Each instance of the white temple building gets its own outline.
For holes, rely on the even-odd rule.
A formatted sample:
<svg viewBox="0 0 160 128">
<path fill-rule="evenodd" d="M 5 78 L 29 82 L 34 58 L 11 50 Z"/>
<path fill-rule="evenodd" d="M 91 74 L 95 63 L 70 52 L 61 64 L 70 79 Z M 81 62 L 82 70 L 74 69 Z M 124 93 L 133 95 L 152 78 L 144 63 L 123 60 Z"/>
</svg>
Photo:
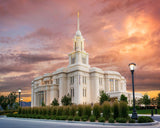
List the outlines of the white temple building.
<svg viewBox="0 0 160 128">
<path fill-rule="evenodd" d="M 84 39 L 80 31 L 79 26 L 79 15 L 78 13 L 77 26 L 77 30 L 73 40 L 73 50 L 72 52 L 68 54 L 69 58 L 69 64 L 67 67 L 63 67 L 59 69 L 52 73 L 47 73 L 34 79 L 32 82 L 31 102 L 31 106 L 41 106 L 42 102 L 46 105 L 50 105 L 54 98 L 57 98 L 60 104 L 61 104 L 61 98 L 65 95 L 70 94 L 70 95 L 72 99 L 72 103 L 77 104 L 88 104 L 100 102 L 99 101 L 100 92 L 103 91 L 110 95 L 110 97 L 116 97 L 119 99 L 122 93 L 128 97 L 128 102 L 131 103 L 132 101 L 132 94 L 131 92 L 127 92 L 126 87 L 126 80 L 119 72 L 113 71 L 104 71 L 100 68 L 92 67 L 89 64 L 89 56 L 87 52 L 85 51 L 84 46 Z M 141 94 L 137 93 L 135 94 L 136 98 L 141 98 L 142 96 Z"/>
</svg>

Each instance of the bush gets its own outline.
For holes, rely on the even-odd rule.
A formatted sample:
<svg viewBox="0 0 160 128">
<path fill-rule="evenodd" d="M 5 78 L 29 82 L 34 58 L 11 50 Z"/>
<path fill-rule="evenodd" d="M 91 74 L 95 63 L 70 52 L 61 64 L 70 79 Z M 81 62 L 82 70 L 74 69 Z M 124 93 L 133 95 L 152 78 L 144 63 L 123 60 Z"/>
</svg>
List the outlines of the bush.
<svg viewBox="0 0 160 128">
<path fill-rule="evenodd" d="M 89 118 L 91 115 L 91 105 L 86 105 L 85 104 L 84 109 L 83 115 L 87 115 Z"/>
<path fill-rule="evenodd" d="M 103 117 L 107 120 L 108 120 L 111 114 L 111 110 L 110 103 L 106 101 L 102 104 Z"/>
<path fill-rule="evenodd" d="M 70 109 L 69 106 L 64 106 L 63 109 L 63 115 L 67 115 L 68 117 Z"/>
<path fill-rule="evenodd" d="M 55 118 L 56 120 L 60 120 L 60 116 L 56 116 Z"/>
<path fill-rule="evenodd" d="M 78 116 L 82 116 L 84 112 L 84 106 L 82 105 L 78 105 Z"/>
<path fill-rule="evenodd" d="M 57 107 L 52 107 L 51 110 L 52 115 L 56 115 L 57 111 Z"/>
<path fill-rule="evenodd" d="M 133 119 L 129 119 L 129 123 L 135 123 L 135 120 Z"/>
<path fill-rule="evenodd" d="M 120 117 L 125 118 L 129 117 L 128 116 L 128 107 L 126 102 L 122 101 L 119 103 L 119 109 Z"/>
<path fill-rule="evenodd" d="M 56 115 L 58 116 L 62 116 L 63 108 L 61 105 L 60 107 L 58 107 Z"/>
<path fill-rule="evenodd" d="M 100 122 L 105 122 L 105 118 L 103 117 L 99 117 L 98 120 Z"/>
<path fill-rule="evenodd" d="M 76 105 L 74 105 L 70 106 L 69 116 L 70 115 L 75 116 L 76 115 L 77 107 Z"/>
<path fill-rule="evenodd" d="M 89 122 L 95 122 L 96 118 L 96 117 L 92 115 L 92 117 L 91 115 L 89 120 L 91 121 Z"/>
<path fill-rule="evenodd" d="M 69 116 L 68 119 L 70 121 L 74 120 L 73 119 L 73 116 Z"/>
<path fill-rule="evenodd" d="M 79 116 L 75 116 L 74 119 L 74 121 L 80 121 L 80 117 Z"/>
<path fill-rule="evenodd" d="M 96 118 L 97 120 L 100 116 L 101 109 L 99 104 L 94 104 L 93 109 L 93 114 Z"/>
<path fill-rule="evenodd" d="M 142 116 L 138 117 L 138 123 L 142 123 L 153 122 L 153 119 L 150 117 L 145 116 Z"/>
<path fill-rule="evenodd" d="M 118 118 L 119 116 L 119 105 L 117 101 L 113 103 L 113 115 L 114 119 Z"/>
<path fill-rule="evenodd" d="M 47 115 L 52 115 L 52 108 L 51 107 L 47 107 Z"/>
<path fill-rule="evenodd" d="M 55 120 L 56 118 L 56 116 L 51 116 L 51 120 Z"/>
<path fill-rule="evenodd" d="M 114 119 L 113 118 L 109 118 L 108 122 L 110 123 L 114 123 Z"/>
<path fill-rule="evenodd" d="M 116 122 L 122 123 L 126 123 L 127 121 L 127 119 L 125 118 L 116 118 Z"/>
<path fill-rule="evenodd" d="M 83 115 L 81 118 L 82 121 L 87 121 L 88 120 L 88 116 L 87 115 Z"/>
<path fill-rule="evenodd" d="M 67 120 L 68 119 L 67 116 L 60 116 L 60 118 L 59 116 L 60 120 Z"/>
</svg>

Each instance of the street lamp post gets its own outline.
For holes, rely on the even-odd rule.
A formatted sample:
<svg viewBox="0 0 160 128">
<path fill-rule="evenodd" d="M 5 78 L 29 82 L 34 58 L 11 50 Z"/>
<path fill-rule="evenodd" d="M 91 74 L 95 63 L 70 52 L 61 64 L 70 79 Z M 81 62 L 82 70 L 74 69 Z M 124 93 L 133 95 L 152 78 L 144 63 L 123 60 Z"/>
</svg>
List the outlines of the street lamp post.
<svg viewBox="0 0 160 128">
<path fill-rule="evenodd" d="M 135 106 L 135 98 L 134 85 L 134 72 L 136 65 L 135 63 L 131 63 L 130 62 L 129 67 L 131 71 L 132 79 L 132 85 L 133 99 L 133 110 L 132 117 L 130 118 L 134 119 L 137 119 L 138 118 Z"/>
<path fill-rule="evenodd" d="M 21 105 L 20 106 L 22 107 L 23 98 L 21 98 Z"/>
<path fill-rule="evenodd" d="M 19 107 L 20 105 L 20 101 L 21 89 L 18 90 L 19 94 Z"/>
</svg>

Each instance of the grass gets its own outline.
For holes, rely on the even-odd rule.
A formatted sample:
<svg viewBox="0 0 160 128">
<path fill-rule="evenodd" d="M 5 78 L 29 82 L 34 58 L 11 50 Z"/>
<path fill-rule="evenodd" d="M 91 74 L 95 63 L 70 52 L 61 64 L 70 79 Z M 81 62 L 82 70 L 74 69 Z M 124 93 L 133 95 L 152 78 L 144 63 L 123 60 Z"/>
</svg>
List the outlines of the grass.
<svg viewBox="0 0 160 128">
<path fill-rule="evenodd" d="M 151 109 L 145 109 L 143 110 L 136 110 L 138 114 L 151 114 Z M 160 114 L 160 109 L 158 109 L 157 112 L 157 114 Z M 155 110 L 153 108 L 153 112 L 155 115 Z M 129 111 L 129 114 L 132 114 L 132 111 Z"/>
</svg>

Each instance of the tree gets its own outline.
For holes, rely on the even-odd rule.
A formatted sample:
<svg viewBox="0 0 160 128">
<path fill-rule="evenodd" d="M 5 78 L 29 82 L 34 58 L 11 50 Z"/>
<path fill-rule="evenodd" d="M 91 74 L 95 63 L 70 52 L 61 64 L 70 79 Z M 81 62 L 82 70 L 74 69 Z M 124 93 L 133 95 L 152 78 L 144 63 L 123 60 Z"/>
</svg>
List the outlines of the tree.
<svg viewBox="0 0 160 128">
<path fill-rule="evenodd" d="M 123 93 L 120 98 L 120 101 L 123 101 L 127 103 L 127 98 Z"/>
<path fill-rule="evenodd" d="M 143 97 L 143 104 L 148 105 L 150 104 L 150 100 L 148 95 L 146 93 Z"/>
<path fill-rule="evenodd" d="M 103 91 L 102 91 L 100 95 L 100 104 L 103 104 L 104 101 L 110 101 L 110 96 Z"/>
<path fill-rule="evenodd" d="M 140 98 L 136 100 L 136 106 L 139 106 L 143 104 L 143 98 Z"/>
<path fill-rule="evenodd" d="M 0 99 L 0 104 L 3 109 L 6 110 L 8 105 L 8 97 L 6 96 L 1 96 Z"/>
<path fill-rule="evenodd" d="M 51 104 L 53 106 L 59 106 L 59 105 L 58 101 L 55 97 Z"/>
<path fill-rule="evenodd" d="M 16 102 L 16 98 L 17 98 L 16 92 L 11 92 L 8 96 L 8 106 L 9 104 L 10 108 L 13 108 L 13 104 Z"/>
<path fill-rule="evenodd" d="M 71 101 L 71 97 L 68 93 L 67 95 L 64 95 L 61 100 L 62 105 L 67 106 L 67 105 L 71 105 L 72 104 Z"/>
<path fill-rule="evenodd" d="M 159 92 L 157 99 L 157 104 L 159 108 L 160 106 L 160 94 Z"/>
</svg>

